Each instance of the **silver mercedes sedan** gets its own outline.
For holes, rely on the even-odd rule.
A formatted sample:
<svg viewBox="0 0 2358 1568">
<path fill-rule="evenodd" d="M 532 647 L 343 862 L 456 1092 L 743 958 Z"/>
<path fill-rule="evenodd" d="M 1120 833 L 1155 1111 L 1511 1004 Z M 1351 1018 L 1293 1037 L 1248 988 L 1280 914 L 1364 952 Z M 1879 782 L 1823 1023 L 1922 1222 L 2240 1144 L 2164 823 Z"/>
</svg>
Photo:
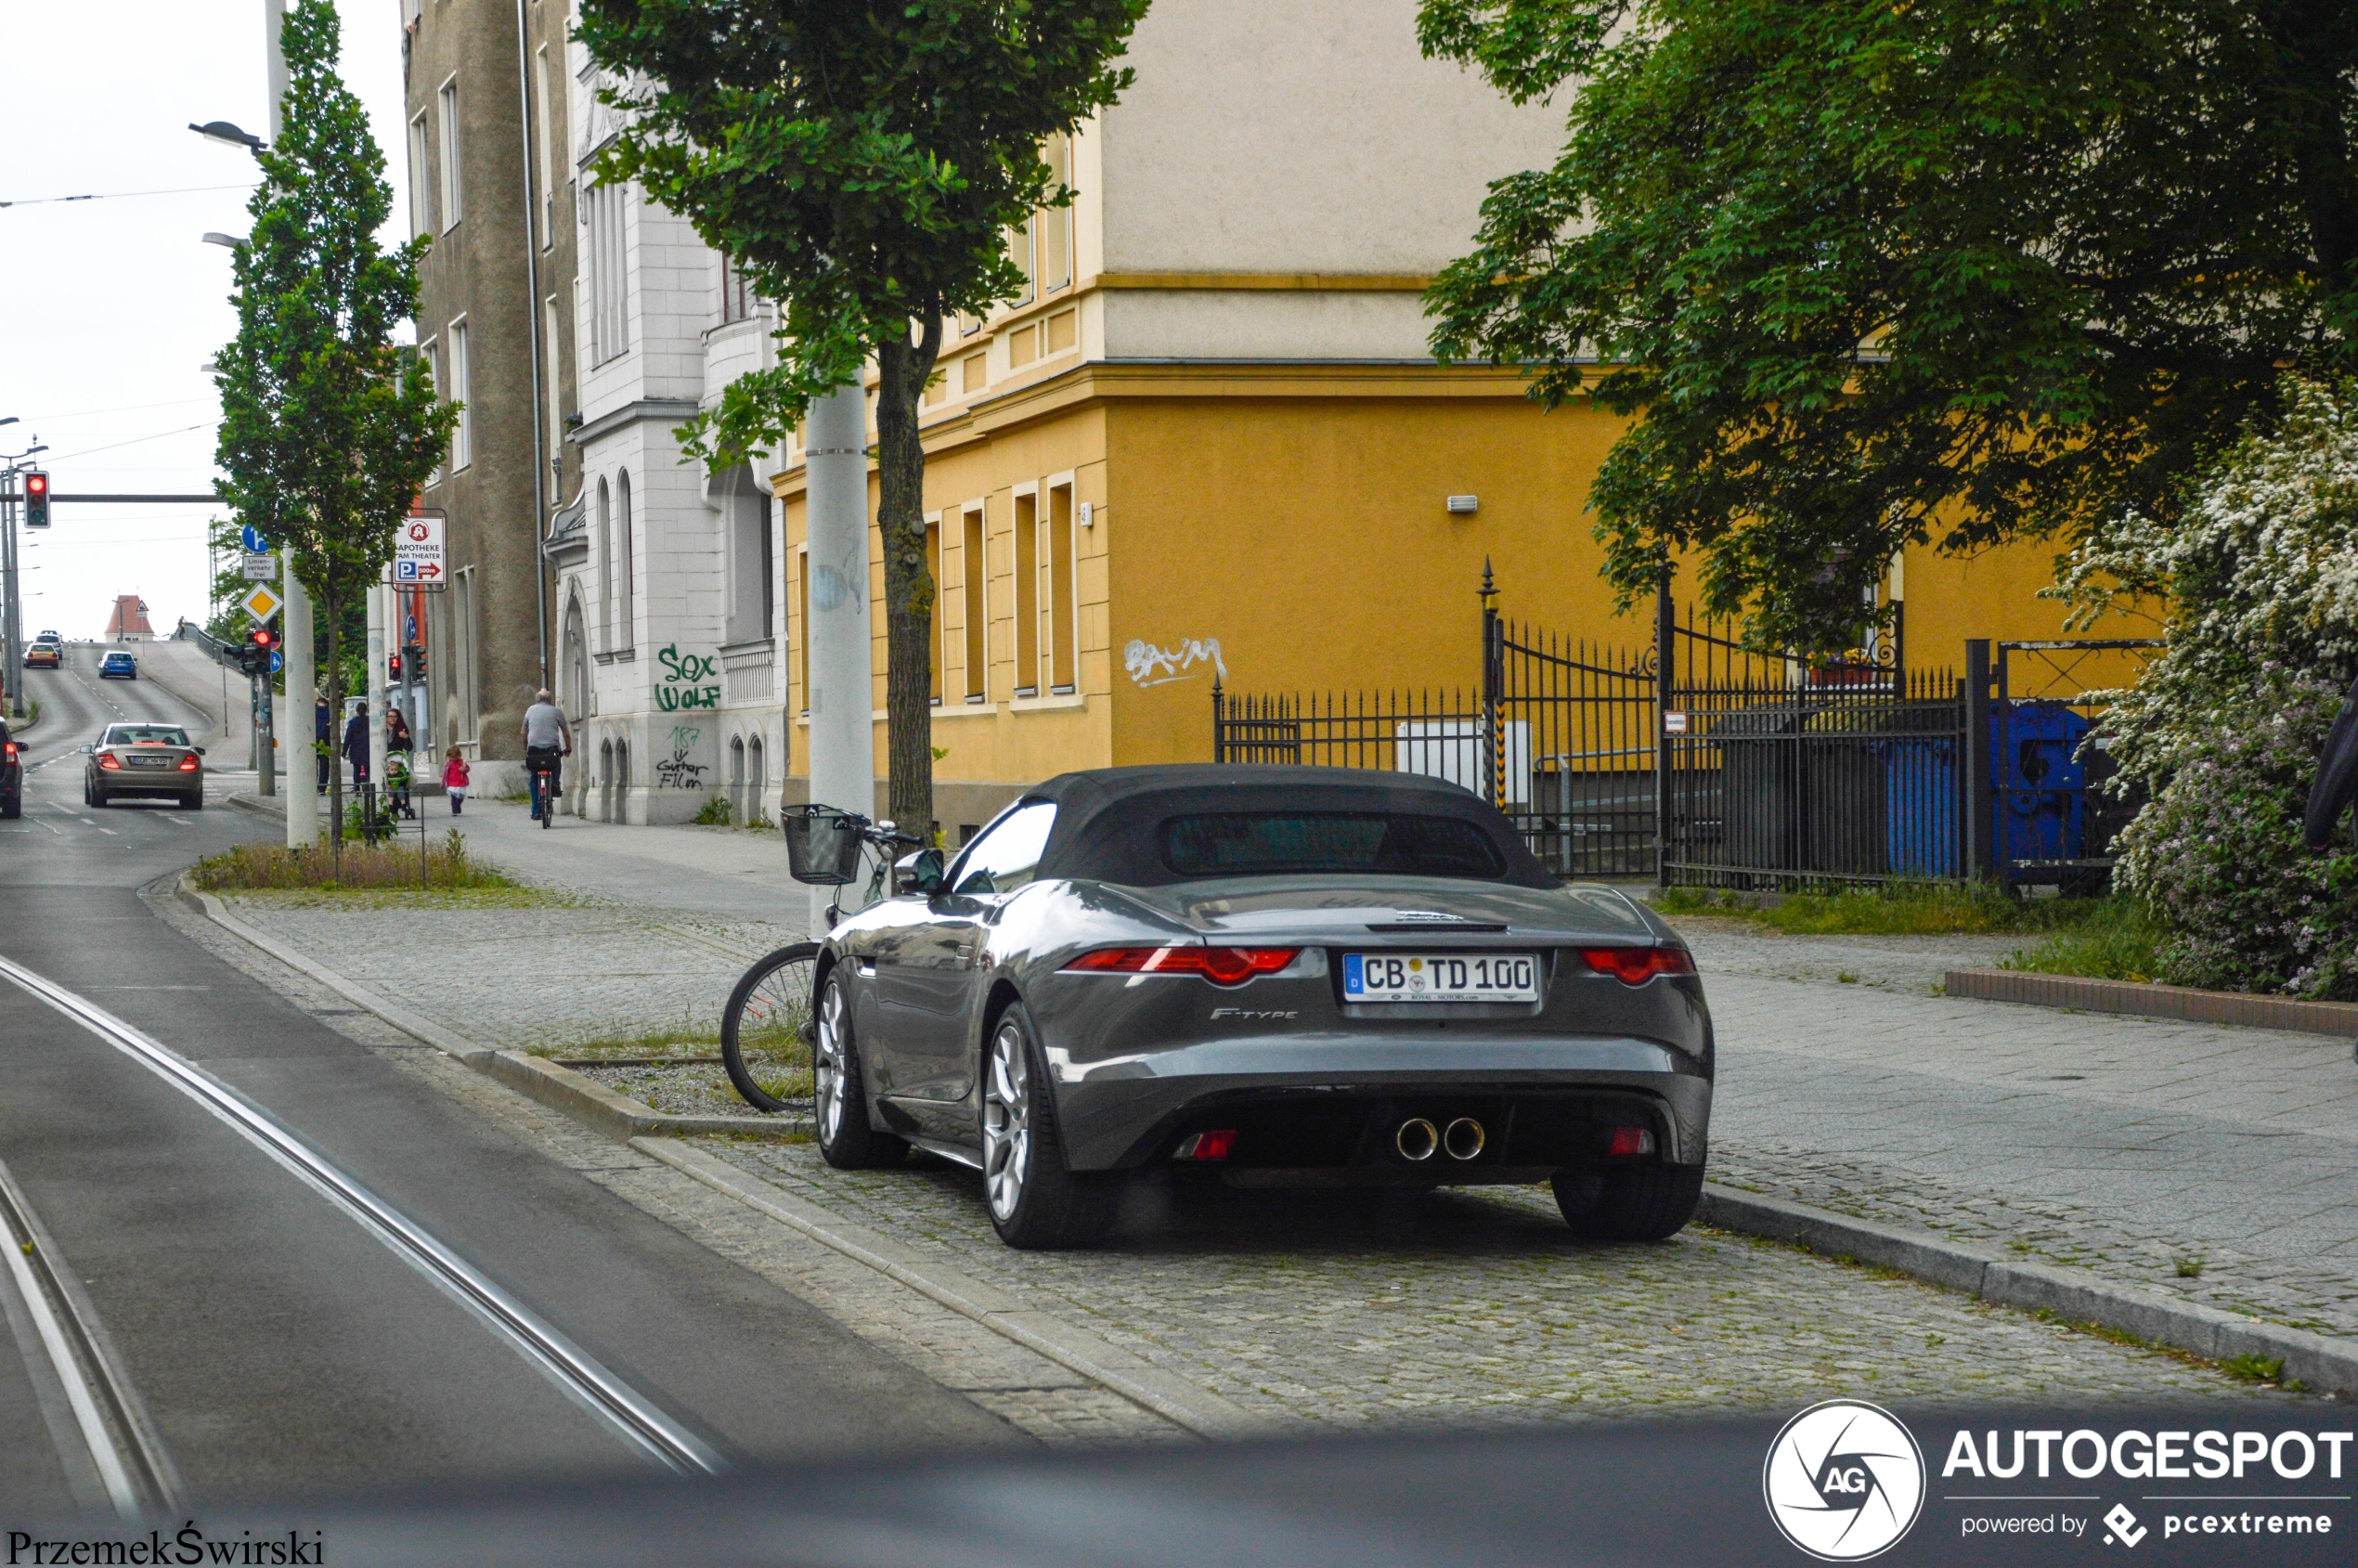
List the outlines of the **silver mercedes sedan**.
<svg viewBox="0 0 2358 1568">
<path fill-rule="evenodd" d="M 1703 1186 L 1714 1066 L 1712 1025 L 1691 953 L 1652 912 L 1609 887 L 1561 885 L 1535 861 L 1503 815 L 1454 784 L 1389 771 L 1247 766 L 1159 766 L 1069 772 L 1030 790 L 950 860 L 926 849 L 895 867 L 895 894 L 844 920 L 824 941 L 816 971 L 815 1091 L 821 1153 L 838 1169 L 894 1164 L 913 1147 L 979 1170 L 998 1235 L 1019 1249 L 1083 1246 L 1104 1234 L 1125 1183 L 1199 1174 L 1239 1185 L 1549 1184 L 1575 1232 L 1612 1240 L 1665 1238 L 1691 1218 Z"/>
</svg>

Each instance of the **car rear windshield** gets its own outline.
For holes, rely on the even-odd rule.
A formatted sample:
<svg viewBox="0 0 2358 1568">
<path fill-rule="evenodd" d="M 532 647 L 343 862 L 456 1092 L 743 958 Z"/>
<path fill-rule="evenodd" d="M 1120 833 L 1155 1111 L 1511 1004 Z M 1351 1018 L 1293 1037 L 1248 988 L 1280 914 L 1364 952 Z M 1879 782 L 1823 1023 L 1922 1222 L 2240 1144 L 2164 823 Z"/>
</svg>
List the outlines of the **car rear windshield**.
<svg viewBox="0 0 2358 1568">
<path fill-rule="evenodd" d="M 1237 812 L 1173 817 L 1160 826 L 1162 862 L 1173 874 L 1189 878 L 1287 875 L 1379 874 L 1495 880 L 1506 875 L 1505 858 L 1478 825 L 1461 819 L 1436 815 L 1380 812 Z"/>
<path fill-rule="evenodd" d="M 183 728 L 165 726 L 117 725 L 110 728 L 106 744 L 110 745 L 124 745 L 157 744 L 182 746 L 188 745 L 188 734 Z"/>
</svg>

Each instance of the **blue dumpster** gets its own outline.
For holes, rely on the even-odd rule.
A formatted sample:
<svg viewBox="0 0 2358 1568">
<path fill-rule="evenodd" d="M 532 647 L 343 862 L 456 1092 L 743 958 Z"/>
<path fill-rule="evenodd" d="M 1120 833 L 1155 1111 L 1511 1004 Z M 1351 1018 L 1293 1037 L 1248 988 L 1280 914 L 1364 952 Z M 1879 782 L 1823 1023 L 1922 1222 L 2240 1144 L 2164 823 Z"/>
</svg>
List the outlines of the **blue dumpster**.
<svg viewBox="0 0 2358 1568">
<path fill-rule="evenodd" d="M 2001 875 L 2024 862 L 2072 862 L 2084 857 L 2087 775 L 2077 755 L 2091 721 L 2061 702 L 2026 699 L 1993 708 L 1990 715 L 1995 859 Z M 2048 880 L 2035 875 L 2018 880 Z"/>
<path fill-rule="evenodd" d="M 1961 869 L 1957 808 L 1959 762 L 1955 739 L 1926 737 L 1885 742 L 1885 833 L 1890 871 L 1896 875 L 1926 878 L 1955 877 Z"/>
</svg>

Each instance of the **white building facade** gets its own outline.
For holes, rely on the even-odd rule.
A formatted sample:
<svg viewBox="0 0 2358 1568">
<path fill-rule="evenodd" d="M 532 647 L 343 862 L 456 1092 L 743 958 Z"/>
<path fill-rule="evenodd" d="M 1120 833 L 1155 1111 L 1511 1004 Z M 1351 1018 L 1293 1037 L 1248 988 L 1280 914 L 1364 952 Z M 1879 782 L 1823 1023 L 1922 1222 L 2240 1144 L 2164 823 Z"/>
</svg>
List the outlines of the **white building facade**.
<svg viewBox="0 0 2358 1568">
<path fill-rule="evenodd" d="M 571 146 L 578 182 L 579 269 L 575 299 L 580 408 L 565 420 L 581 460 L 581 486 L 548 547 L 557 577 L 558 699 L 576 727 L 576 758 L 567 784 L 570 809 L 593 820 L 643 823 L 712 820 L 720 800 L 732 823 L 776 819 L 792 736 L 785 721 L 784 579 L 771 463 L 748 463 L 716 477 L 684 453 L 676 432 L 737 376 L 774 361 L 773 317 L 690 227 L 632 188 L 593 185 L 586 165 L 615 131 L 615 112 L 595 100 L 600 73 L 576 43 Z"/>
</svg>

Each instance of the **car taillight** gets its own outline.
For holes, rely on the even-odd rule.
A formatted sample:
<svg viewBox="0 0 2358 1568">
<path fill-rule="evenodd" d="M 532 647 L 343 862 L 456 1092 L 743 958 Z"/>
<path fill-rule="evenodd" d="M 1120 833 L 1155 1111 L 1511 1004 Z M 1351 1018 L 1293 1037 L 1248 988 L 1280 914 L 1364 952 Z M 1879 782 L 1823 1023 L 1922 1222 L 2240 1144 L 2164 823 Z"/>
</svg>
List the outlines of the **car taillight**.
<svg viewBox="0 0 2358 1568">
<path fill-rule="evenodd" d="M 19 754 L 19 749 L 17 744 L 13 742 L 8 742 L 4 745 L 6 758 L 11 760 L 15 759 Z"/>
<path fill-rule="evenodd" d="M 197 771 L 200 765 L 198 758 L 193 755 L 184 756 L 178 765 L 178 771 Z"/>
<path fill-rule="evenodd" d="M 1103 949 L 1082 954 L 1064 966 L 1066 972 L 1195 975 L 1224 987 L 1237 986 L 1257 976 L 1275 973 L 1289 966 L 1301 950 L 1294 948 L 1210 947 L 1195 945 Z"/>
<path fill-rule="evenodd" d="M 1650 1129 L 1634 1126 L 1619 1126 L 1612 1129 L 1608 1136 L 1606 1151 L 1607 1158 L 1638 1158 L 1651 1155 L 1655 1152 L 1656 1145 L 1653 1133 Z"/>
<path fill-rule="evenodd" d="M 101 770 L 119 770 L 121 766 L 120 762 L 111 753 L 101 753 L 98 759 Z"/>
<path fill-rule="evenodd" d="M 1613 976 L 1628 985 L 1644 985 L 1657 975 L 1695 973 L 1692 958 L 1686 950 L 1671 947 L 1620 947 L 1580 950 L 1580 955 L 1593 971 Z"/>
</svg>

